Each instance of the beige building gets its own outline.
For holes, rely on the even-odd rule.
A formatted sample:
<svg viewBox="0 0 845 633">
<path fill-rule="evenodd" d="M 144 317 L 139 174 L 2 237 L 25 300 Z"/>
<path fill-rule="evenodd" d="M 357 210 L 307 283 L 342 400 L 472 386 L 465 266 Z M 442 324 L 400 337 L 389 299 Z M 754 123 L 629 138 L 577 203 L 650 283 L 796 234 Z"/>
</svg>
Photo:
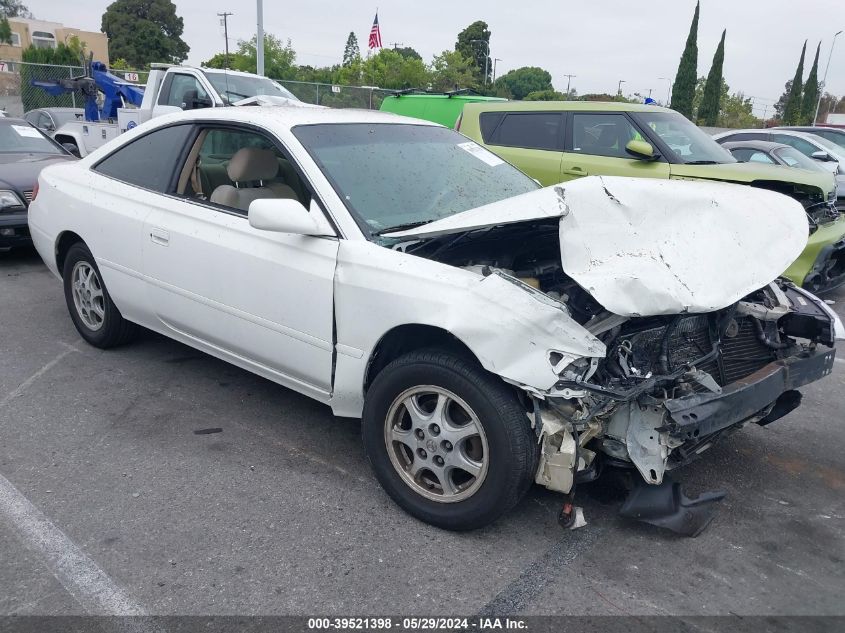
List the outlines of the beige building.
<svg viewBox="0 0 845 633">
<path fill-rule="evenodd" d="M 23 18 L 8 18 L 12 33 L 12 45 L 0 44 L 0 61 L 20 61 L 22 57 L 22 51 L 32 45 L 42 48 L 54 48 L 60 43 L 66 43 L 73 36 L 78 37 L 80 41 L 84 43 L 86 50 L 92 52 L 94 60 L 109 64 L 108 45 L 108 39 L 105 33 L 85 31 L 65 26 L 59 23 Z"/>
</svg>

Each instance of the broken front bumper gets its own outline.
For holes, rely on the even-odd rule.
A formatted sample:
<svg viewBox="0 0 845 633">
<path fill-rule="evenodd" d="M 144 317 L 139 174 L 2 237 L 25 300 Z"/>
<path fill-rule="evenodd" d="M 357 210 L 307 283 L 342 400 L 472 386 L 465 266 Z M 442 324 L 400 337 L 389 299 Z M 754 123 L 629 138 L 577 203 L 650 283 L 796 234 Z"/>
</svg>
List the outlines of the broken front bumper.
<svg viewBox="0 0 845 633">
<path fill-rule="evenodd" d="M 817 350 L 803 352 L 795 356 L 773 362 L 753 373 L 725 387 L 721 393 L 699 393 L 665 401 L 664 405 L 668 413 L 665 426 L 669 436 L 685 442 L 710 435 L 758 415 L 777 402 L 781 396 L 831 373 L 835 356 L 835 349 Z"/>
</svg>

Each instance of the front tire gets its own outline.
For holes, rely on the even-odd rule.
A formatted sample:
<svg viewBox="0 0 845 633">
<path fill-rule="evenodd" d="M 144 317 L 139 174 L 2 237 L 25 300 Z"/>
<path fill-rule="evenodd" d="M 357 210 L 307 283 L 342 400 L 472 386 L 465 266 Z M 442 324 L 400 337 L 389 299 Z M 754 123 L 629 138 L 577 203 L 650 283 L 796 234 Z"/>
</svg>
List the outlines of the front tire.
<svg viewBox="0 0 845 633">
<path fill-rule="evenodd" d="M 434 526 L 452 530 L 470 530 L 489 524 L 514 507 L 529 489 L 537 466 L 538 449 L 528 418 L 512 389 L 472 361 L 437 349 L 408 353 L 392 362 L 378 374 L 367 393 L 363 415 L 362 430 L 364 446 L 377 478 L 390 497 L 411 515 Z"/>
<path fill-rule="evenodd" d="M 71 318 L 79 334 L 91 345 L 104 349 L 123 344 L 131 340 L 137 334 L 138 326 L 125 320 L 111 299 L 92 254 L 85 244 L 78 242 L 70 247 L 64 260 L 63 273 L 64 291 L 67 305 Z"/>
</svg>

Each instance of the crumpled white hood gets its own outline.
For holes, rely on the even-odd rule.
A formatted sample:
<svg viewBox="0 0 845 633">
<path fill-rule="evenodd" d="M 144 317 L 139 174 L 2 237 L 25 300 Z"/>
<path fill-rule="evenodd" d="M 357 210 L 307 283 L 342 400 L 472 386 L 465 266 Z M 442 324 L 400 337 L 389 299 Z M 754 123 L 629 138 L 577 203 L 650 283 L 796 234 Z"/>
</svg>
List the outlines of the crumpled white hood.
<svg viewBox="0 0 845 633">
<path fill-rule="evenodd" d="M 807 243 L 808 221 L 800 203 L 784 195 L 747 186 L 712 182 L 603 177 L 590 177 L 546 188 L 480 207 L 410 230 L 388 234 L 392 237 L 425 237 L 484 227 L 559 216 L 562 269 L 609 311 L 624 316 L 641 316 L 687 312 L 707 312 L 724 308 L 775 279 L 796 259 Z"/>
</svg>

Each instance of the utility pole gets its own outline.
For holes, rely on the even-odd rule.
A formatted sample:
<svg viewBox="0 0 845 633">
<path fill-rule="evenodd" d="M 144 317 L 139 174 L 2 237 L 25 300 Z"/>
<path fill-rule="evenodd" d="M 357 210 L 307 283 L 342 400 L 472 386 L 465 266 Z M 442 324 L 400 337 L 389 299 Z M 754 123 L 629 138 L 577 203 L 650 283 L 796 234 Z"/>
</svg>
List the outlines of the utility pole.
<svg viewBox="0 0 845 633">
<path fill-rule="evenodd" d="M 404 47 L 404 43 L 400 43 L 394 42 L 395 43 L 390 43 L 394 50 L 397 50 L 400 46 L 403 47 Z"/>
<path fill-rule="evenodd" d="M 225 65 L 228 70 L 229 67 L 229 46 L 228 35 L 227 18 L 234 14 L 230 12 L 222 12 L 216 14 L 222 18 L 224 28 L 225 48 Z"/>
<path fill-rule="evenodd" d="M 819 96 L 813 121 L 813 125 L 815 125 L 818 117 L 821 101 L 826 87 L 826 81 L 834 47 L 836 42 L 836 38 L 844 31 L 840 30 L 834 36 L 832 41 L 828 60 L 827 62 L 822 85 L 819 91 Z"/>
<path fill-rule="evenodd" d="M 567 98 L 569 97 L 570 91 L 571 80 L 572 78 L 576 78 L 577 76 L 573 74 L 564 74 L 563 76 L 567 77 L 568 81 L 567 82 Z"/>
<path fill-rule="evenodd" d="M 672 79 L 663 77 L 658 78 L 667 81 L 668 85 L 667 93 L 667 97 L 665 105 L 667 107 L 669 107 L 671 102 L 671 97 Z"/>
<path fill-rule="evenodd" d="M 618 83 L 617 95 L 620 96 L 622 95 L 621 86 L 622 83 L 626 83 L 626 80 L 620 79 Z"/>
<path fill-rule="evenodd" d="M 500 61 L 504 61 L 500 58 L 495 58 L 493 61 L 493 67 L 492 82 L 495 83 L 496 76 L 497 74 L 497 62 Z"/>
<path fill-rule="evenodd" d="M 264 42 L 263 19 L 263 0 L 257 0 L 257 21 L 256 46 L 257 75 L 264 76 Z"/>
</svg>

